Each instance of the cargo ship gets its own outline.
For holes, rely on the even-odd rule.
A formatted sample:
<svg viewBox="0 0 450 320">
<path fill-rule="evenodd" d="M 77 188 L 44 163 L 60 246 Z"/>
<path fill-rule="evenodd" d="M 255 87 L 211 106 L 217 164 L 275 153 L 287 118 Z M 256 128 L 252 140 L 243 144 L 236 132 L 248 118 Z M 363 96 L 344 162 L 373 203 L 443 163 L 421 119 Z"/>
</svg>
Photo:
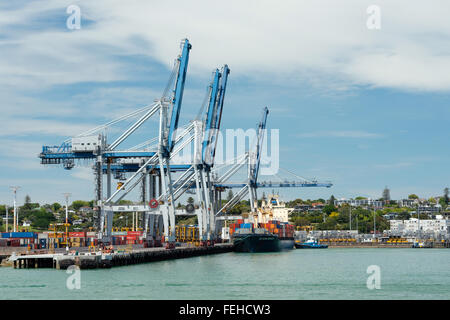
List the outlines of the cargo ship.
<svg viewBox="0 0 450 320">
<path fill-rule="evenodd" d="M 252 244 L 250 249 L 244 248 L 250 252 L 289 250 L 294 249 L 294 226 L 288 223 L 289 215 L 293 209 L 287 208 L 283 202 L 279 201 L 279 195 L 270 195 L 266 198 L 264 195 L 260 206 L 256 211 L 247 215 L 244 224 L 244 219 L 235 220 L 236 222 L 222 228 L 222 240 L 229 240 L 239 244 L 239 251 L 242 245 L 241 243 L 243 239 L 247 239 L 247 245 Z M 258 238 L 262 241 L 273 242 L 269 245 L 259 243 Z"/>
<path fill-rule="evenodd" d="M 234 247 L 234 252 L 248 252 L 252 253 L 259 252 L 276 252 L 281 250 L 280 243 L 277 235 L 269 233 L 266 229 L 262 228 L 258 228 L 251 230 L 246 228 L 242 228 L 237 230 L 232 236 L 232 240 Z"/>
<path fill-rule="evenodd" d="M 259 223 L 260 227 L 266 228 L 272 233 L 278 235 L 280 242 L 281 249 L 285 249 L 289 250 L 294 248 L 294 226 L 289 223 L 289 216 L 293 209 L 291 208 L 287 208 L 284 202 L 279 199 L 279 195 L 272 194 L 267 197 L 263 196 L 260 208 L 258 208 L 258 216 L 253 217 L 261 222 L 261 221 L 265 221 L 268 223 Z"/>
<path fill-rule="evenodd" d="M 259 223 L 256 228 L 255 228 L 253 223 L 241 223 L 244 221 L 239 219 L 237 223 L 230 225 L 229 230 L 230 238 L 235 246 L 235 250 L 241 252 L 274 252 L 287 249 L 294 249 L 294 227 L 286 223 L 281 223 L 278 221 L 269 221 L 269 223 Z"/>
<path fill-rule="evenodd" d="M 285 222 L 280 222 L 276 220 L 272 220 L 267 223 L 258 223 L 259 227 L 268 230 L 272 234 L 277 235 L 280 243 L 280 249 L 285 250 L 294 249 L 294 226 L 289 224 Z"/>
</svg>

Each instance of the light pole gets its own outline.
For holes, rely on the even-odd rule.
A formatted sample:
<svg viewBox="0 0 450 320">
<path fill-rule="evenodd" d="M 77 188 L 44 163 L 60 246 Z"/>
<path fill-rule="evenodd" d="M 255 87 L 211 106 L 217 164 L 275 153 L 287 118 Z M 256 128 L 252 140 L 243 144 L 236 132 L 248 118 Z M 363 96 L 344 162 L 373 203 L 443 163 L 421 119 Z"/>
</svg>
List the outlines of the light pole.
<svg viewBox="0 0 450 320">
<path fill-rule="evenodd" d="M 417 206 L 417 210 L 418 224 L 418 238 L 420 239 L 421 234 L 420 229 L 420 215 L 419 211 L 420 211 L 419 207 L 419 203 Z"/>
<path fill-rule="evenodd" d="M 18 219 L 17 206 L 17 192 L 20 188 L 20 186 L 10 186 L 10 189 L 13 191 L 14 195 L 14 217 L 13 221 L 14 225 L 13 228 L 13 232 L 17 232 Z"/>
<path fill-rule="evenodd" d="M 373 238 L 377 237 L 376 236 L 376 217 L 375 213 L 376 215 L 375 207 L 374 207 L 373 211 L 374 215 L 373 213 L 374 221 L 374 233 Z"/>
<path fill-rule="evenodd" d="M 68 238 L 68 202 L 69 198 L 71 195 L 71 193 L 63 193 L 64 197 L 65 195 L 66 205 L 66 209 L 65 224 L 65 228 L 66 232 L 65 233 L 66 251 L 67 252 L 69 251 Z"/>
<path fill-rule="evenodd" d="M 351 232 L 352 228 L 351 230 L 352 222 L 351 208 L 351 204 L 350 203 L 349 210 L 349 229 Z"/>
<path fill-rule="evenodd" d="M 359 233 L 359 229 L 358 220 L 359 222 L 358 218 L 358 214 L 357 212 L 356 219 L 356 227 L 357 233 Z"/>
<path fill-rule="evenodd" d="M 9 206 L 5 205 L 6 213 L 6 228 L 5 232 L 8 232 L 8 219 L 9 221 L 8 212 L 8 207 Z"/>
</svg>

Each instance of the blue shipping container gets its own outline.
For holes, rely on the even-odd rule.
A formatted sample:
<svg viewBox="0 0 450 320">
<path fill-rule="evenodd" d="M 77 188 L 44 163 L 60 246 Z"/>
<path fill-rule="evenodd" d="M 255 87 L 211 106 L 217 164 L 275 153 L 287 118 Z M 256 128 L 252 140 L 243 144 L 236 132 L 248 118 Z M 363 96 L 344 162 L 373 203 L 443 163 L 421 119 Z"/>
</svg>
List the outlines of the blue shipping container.
<svg viewBox="0 0 450 320">
<path fill-rule="evenodd" d="M 37 237 L 37 233 L 36 236 L 34 232 L 11 232 L 10 234 L 10 238 L 33 238 Z"/>
</svg>

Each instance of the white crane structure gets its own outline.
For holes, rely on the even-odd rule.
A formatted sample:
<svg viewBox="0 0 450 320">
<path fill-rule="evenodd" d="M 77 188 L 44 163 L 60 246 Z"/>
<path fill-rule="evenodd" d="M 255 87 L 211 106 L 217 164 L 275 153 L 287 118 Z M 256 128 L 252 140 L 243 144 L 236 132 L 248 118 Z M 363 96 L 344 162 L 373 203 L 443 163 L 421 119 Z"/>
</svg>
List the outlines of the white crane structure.
<svg viewBox="0 0 450 320">
<path fill-rule="evenodd" d="M 216 219 L 241 200 L 246 194 L 250 194 L 250 202 L 253 213 L 257 198 L 256 187 L 265 187 L 257 183 L 261 151 L 268 111 L 264 109 L 263 118 L 259 125 L 255 150 L 240 156 L 236 164 L 219 178 L 213 171 L 228 77 L 230 70 L 227 65 L 215 70 L 205 98 L 207 109 L 203 118 L 199 116 L 182 127 L 178 125 L 182 103 L 190 51 L 192 47 L 188 40 L 184 39 L 167 86 L 162 96 L 151 104 L 94 128 L 65 141 L 59 146 L 43 146 L 40 156 L 42 164 L 61 164 L 68 170 L 72 169 L 77 161 L 83 160 L 92 161 L 95 178 L 95 209 L 98 214 L 97 224 L 99 239 L 106 243 L 111 242 L 114 212 L 143 212 L 144 237 L 150 246 L 157 241 L 163 240 L 168 248 L 173 248 L 175 244 L 175 215 L 196 215 L 198 219 L 199 235 L 203 245 L 213 243 L 218 237 L 216 230 Z M 120 146 L 149 119 L 158 116 L 158 136 L 140 143 L 125 150 L 119 150 Z M 111 126 L 139 115 L 139 118 L 112 142 L 108 143 L 106 133 L 101 133 Z M 175 208 L 175 202 L 186 192 L 196 192 L 197 206 L 188 206 L 183 210 Z M 245 165 L 248 165 L 248 178 L 244 185 L 227 185 L 228 179 Z M 241 190 L 221 209 L 221 193 L 224 189 L 240 186 Z M 177 163 L 173 160 L 190 145 L 193 145 L 193 159 L 188 163 Z M 119 201 L 140 187 L 140 200 L 138 204 L 124 205 Z M 116 190 L 112 190 L 112 178 L 120 181 Z M 103 191 L 103 179 L 106 175 L 106 196 Z"/>
</svg>

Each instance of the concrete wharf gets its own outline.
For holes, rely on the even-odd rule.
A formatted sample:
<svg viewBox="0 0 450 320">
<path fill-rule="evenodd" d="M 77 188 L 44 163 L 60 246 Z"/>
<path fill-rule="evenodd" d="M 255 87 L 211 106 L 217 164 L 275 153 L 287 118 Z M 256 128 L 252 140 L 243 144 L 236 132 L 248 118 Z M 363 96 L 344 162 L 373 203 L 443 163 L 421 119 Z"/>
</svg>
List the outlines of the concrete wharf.
<svg viewBox="0 0 450 320">
<path fill-rule="evenodd" d="M 79 252 L 75 254 L 55 253 L 30 254 L 20 255 L 12 255 L 3 261 L 3 265 L 8 265 L 18 269 L 27 268 L 43 268 L 66 269 L 71 265 L 75 265 L 83 269 L 107 268 L 151 262 L 200 256 L 230 252 L 233 251 L 233 245 L 228 243 L 205 247 L 177 247 L 173 249 L 157 248 L 144 248 L 134 249 L 130 251 L 124 250 L 117 250 L 111 253 L 104 253 L 100 251 L 94 252 Z"/>
</svg>

